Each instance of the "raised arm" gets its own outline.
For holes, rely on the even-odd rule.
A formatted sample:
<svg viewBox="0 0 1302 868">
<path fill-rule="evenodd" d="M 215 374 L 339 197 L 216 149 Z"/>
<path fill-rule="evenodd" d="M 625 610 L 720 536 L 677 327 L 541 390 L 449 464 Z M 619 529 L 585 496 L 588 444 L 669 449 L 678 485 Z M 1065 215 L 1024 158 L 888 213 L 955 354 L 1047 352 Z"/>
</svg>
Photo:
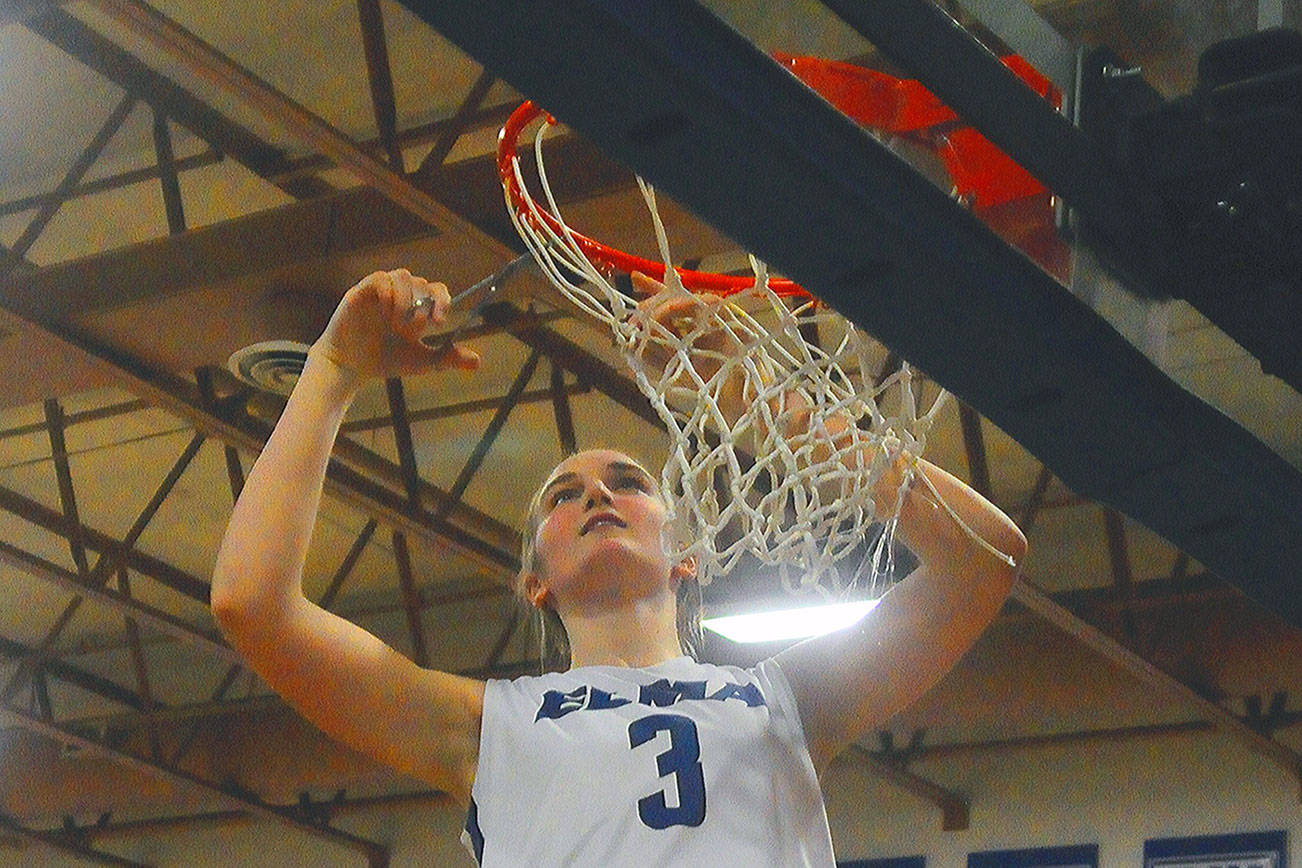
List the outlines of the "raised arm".
<svg viewBox="0 0 1302 868">
<path fill-rule="evenodd" d="M 1000 611 L 1017 575 L 1017 568 L 988 551 L 951 517 L 920 478 L 909 488 L 899 520 L 897 538 L 917 555 L 921 564 L 853 627 L 804 641 L 780 653 L 777 658 L 793 688 L 815 767 L 821 772 L 834 756 L 872 727 L 878 726 L 914 702 L 953 667 Z M 1020 564 L 1026 551 L 1026 539 L 1010 519 L 964 483 L 934 465 L 919 460 L 916 473 L 924 474 L 945 502 L 979 538 Z"/>
<path fill-rule="evenodd" d="M 301 377 L 269 441 L 248 476 L 219 551 L 212 583 L 212 608 L 225 634 L 254 670 L 301 713 L 328 734 L 371 757 L 468 801 L 476 764 L 483 691 L 482 682 L 420 668 L 368 632 L 310 602 L 301 589 L 302 572 L 320 501 L 327 463 L 343 416 L 358 388 L 369 378 L 418 373 L 440 367 L 475 368 L 478 357 L 458 347 L 441 358 L 418 342 L 422 331 L 447 313 L 447 288 L 396 271 L 371 274 L 348 292 L 321 338 L 313 345 Z M 414 318 L 407 315 L 414 298 L 433 295 L 435 304 Z"/>
</svg>

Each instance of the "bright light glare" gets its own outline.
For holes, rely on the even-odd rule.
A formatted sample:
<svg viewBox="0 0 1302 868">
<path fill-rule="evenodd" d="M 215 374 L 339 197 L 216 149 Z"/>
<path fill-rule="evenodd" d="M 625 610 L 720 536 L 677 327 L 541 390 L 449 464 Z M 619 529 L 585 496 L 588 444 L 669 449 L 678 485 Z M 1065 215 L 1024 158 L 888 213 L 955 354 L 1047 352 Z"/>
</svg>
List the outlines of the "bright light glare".
<svg viewBox="0 0 1302 868">
<path fill-rule="evenodd" d="M 759 613 L 735 615 L 703 619 L 703 626 L 735 642 L 753 643 L 806 638 L 839 630 L 856 622 L 877 604 L 878 600 L 866 600 Z"/>
</svg>

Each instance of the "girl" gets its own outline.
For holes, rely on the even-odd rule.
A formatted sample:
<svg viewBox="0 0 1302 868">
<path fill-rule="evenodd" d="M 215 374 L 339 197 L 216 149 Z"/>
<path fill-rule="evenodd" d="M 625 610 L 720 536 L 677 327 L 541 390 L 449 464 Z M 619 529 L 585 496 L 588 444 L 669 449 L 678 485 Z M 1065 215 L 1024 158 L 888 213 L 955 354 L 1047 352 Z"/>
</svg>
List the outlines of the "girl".
<svg viewBox="0 0 1302 868">
<path fill-rule="evenodd" d="M 834 858 L 816 777 L 846 745 L 910 704 L 945 674 L 997 614 L 1015 579 L 1015 569 L 982 549 L 930 500 L 910 490 L 896 532 L 922 563 L 854 627 L 797 644 L 750 670 L 701 664 L 682 654 L 678 632 L 677 590 L 694 579 L 694 562 L 673 560 L 662 541 L 667 509 L 652 475 L 620 452 L 598 449 L 568 457 L 550 474 L 530 508 L 519 585 L 530 604 L 559 614 L 569 639 L 572 666 L 567 672 L 490 683 L 420 668 L 364 630 L 312 604 L 302 593 L 300 580 L 332 444 L 350 400 L 368 379 L 478 366 L 478 356 L 459 346 L 440 354 L 420 344 L 419 337 L 447 315 L 447 288 L 400 271 L 371 274 L 348 292 L 311 352 L 295 391 L 244 487 L 217 558 L 211 604 L 222 628 L 253 669 L 305 716 L 329 734 L 382 762 L 447 792 L 468 806 L 467 840 L 482 865 L 832 865 Z M 974 532 L 1020 564 L 1027 544 L 1011 520 L 957 479 L 921 460 L 918 469 Z"/>
</svg>

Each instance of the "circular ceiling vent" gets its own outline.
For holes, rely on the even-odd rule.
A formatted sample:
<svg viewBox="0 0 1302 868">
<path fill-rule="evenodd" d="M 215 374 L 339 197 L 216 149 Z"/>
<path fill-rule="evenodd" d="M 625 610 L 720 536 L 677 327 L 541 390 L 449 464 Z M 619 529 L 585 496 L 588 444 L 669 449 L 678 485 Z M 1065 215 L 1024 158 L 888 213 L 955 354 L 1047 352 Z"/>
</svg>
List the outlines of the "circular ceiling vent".
<svg viewBox="0 0 1302 868">
<path fill-rule="evenodd" d="M 303 371 L 309 348 L 308 344 L 285 340 L 274 340 L 261 342 L 245 347 L 232 354 L 228 362 L 229 369 L 241 380 L 260 389 L 288 396 Z"/>
</svg>

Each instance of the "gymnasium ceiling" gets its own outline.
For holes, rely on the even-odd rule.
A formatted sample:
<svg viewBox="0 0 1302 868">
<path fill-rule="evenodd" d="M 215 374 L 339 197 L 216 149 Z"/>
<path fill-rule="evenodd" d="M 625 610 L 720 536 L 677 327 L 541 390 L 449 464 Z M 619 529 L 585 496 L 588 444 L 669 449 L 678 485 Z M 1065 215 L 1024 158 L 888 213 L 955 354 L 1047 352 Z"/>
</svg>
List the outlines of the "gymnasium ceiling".
<svg viewBox="0 0 1302 868">
<path fill-rule="evenodd" d="M 498 127 L 522 97 L 398 3 L 374 0 L 245 4 L 0 1 L 0 276 L 0 650 L 5 722 L 0 807 L 13 846 L 54 848 L 89 862 L 130 850 L 137 835 L 251 815 L 382 862 L 386 845 L 322 824 L 322 817 L 438 796 L 326 744 L 238 666 L 205 608 L 209 572 L 233 499 L 284 399 L 240 383 L 226 367 L 232 352 L 264 340 L 312 341 L 345 289 L 370 270 L 403 266 L 462 288 L 495 271 L 522 249 L 505 216 L 491 158 Z M 932 436 L 927 457 L 973 482 L 1026 528 L 1032 549 L 1019 597 L 956 675 L 852 757 L 938 808 L 938 823 L 963 824 L 964 797 L 908 771 L 908 761 L 927 752 L 1009 749 L 1007 741 L 1222 728 L 1282 769 L 1298 768 L 1297 700 L 1283 692 L 1298 675 L 1299 632 L 1137 522 L 1073 492 L 1009 436 L 956 400 Z M 537 650 L 508 593 L 524 504 L 542 472 L 570 447 L 617 443 L 655 463 L 663 435 L 600 331 L 577 316 L 536 276 L 522 275 L 472 341 L 487 363 L 478 375 L 437 374 L 367 391 L 348 415 L 304 581 L 307 591 L 427 665 L 485 677 L 533 671 Z M 1292 468 L 1302 470 L 1302 399 L 1202 316 L 1184 303 L 1144 304 L 1113 288 L 1098 296 L 1099 311 L 1176 382 L 1232 419 Z M 1214 40 L 1255 30 L 1257 5 L 1052 0 L 1037 8 L 1072 43 L 1110 45 L 1168 98 L 1192 88 L 1197 55 Z M 571 222 L 634 249 L 651 243 L 630 173 L 566 131 L 552 139 L 552 172 Z M 816 3 L 709 3 L 759 47 L 858 60 L 890 69 L 867 42 Z M 679 259 L 729 263 L 736 246 L 671 202 L 663 207 Z M 741 662 L 759 653 L 714 641 L 707 654 Z"/>
</svg>

